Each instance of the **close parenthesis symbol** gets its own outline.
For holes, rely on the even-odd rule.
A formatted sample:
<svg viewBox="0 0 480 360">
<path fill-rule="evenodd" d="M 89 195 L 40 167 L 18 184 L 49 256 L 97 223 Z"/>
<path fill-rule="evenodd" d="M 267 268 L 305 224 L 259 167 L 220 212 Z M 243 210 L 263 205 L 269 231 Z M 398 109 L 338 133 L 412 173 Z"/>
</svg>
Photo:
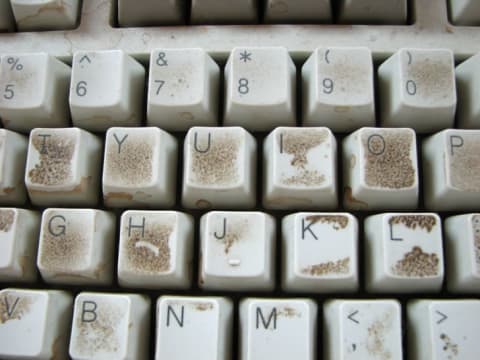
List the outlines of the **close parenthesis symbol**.
<svg viewBox="0 0 480 360">
<path fill-rule="evenodd" d="M 408 65 L 411 65 L 412 61 L 412 56 L 410 52 L 408 51 L 407 50 L 408 61 Z"/>
</svg>

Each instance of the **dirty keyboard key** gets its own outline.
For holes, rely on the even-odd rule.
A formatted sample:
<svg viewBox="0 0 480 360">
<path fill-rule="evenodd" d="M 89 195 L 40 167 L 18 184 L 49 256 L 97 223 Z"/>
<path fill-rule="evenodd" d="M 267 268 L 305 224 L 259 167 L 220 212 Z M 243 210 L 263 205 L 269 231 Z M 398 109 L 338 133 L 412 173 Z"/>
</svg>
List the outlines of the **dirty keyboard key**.
<svg viewBox="0 0 480 360">
<path fill-rule="evenodd" d="M 36 280 L 37 276 L 36 263 L 38 235 L 40 223 L 40 217 L 38 212 L 16 208 L 0 208 L 0 281 L 9 281 L 30 282 Z"/>
<path fill-rule="evenodd" d="M 469 214 L 459 215 L 450 217 L 445 220 L 445 236 L 446 256 L 447 284 L 449 291 L 453 292 L 468 293 L 480 293 L 480 213 Z"/>
<path fill-rule="evenodd" d="M 10 0 L 0 0 L 0 32 L 13 31 L 15 27 L 14 22 L 15 24 L 14 19 L 11 7 Z"/>
<path fill-rule="evenodd" d="M 182 203 L 184 207 L 201 209 L 216 208 L 252 208 L 256 202 L 256 141 L 253 136 L 241 127 L 192 127 L 187 133 L 184 144 L 184 161 Z"/>
<path fill-rule="evenodd" d="M 429 133 L 443 129 L 453 127 L 457 100 L 453 54 L 450 50 L 436 49 L 429 50 L 415 49 L 401 49 L 384 62 L 378 69 L 379 87 L 383 98 L 380 104 L 380 112 L 381 126 L 388 127 L 410 127 L 420 133 Z"/>
<path fill-rule="evenodd" d="M 436 210 L 476 210 L 480 201 L 480 130 L 464 130 L 448 129 L 426 138 L 423 142 L 423 169 L 425 206 L 429 209 Z"/>
<path fill-rule="evenodd" d="M 192 278 L 193 243 L 194 223 L 192 216 L 180 212 L 172 211 L 136 211 L 130 210 L 123 213 L 121 218 L 119 239 L 118 272 L 118 281 L 121 286 L 137 288 L 177 288 L 184 289 L 190 287 Z"/>
<path fill-rule="evenodd" d="M 85 209 L 59 209 L 49 208 L 44 211 L 42 217 L 38 253 L 37 265 L 43 279 L 48 283 L 69 284 L 107 285 L 112 283 L 113 275 L 113 259 L 115 228 L 115 218 L 113 214 L 101 210 Z"/>
<path fill-rule="evenodd" d="M 24 180 L 25 168 L 27 153 L 28 142 L 27 137 L 5 129 L 0 129 L 0 200 L 3 205 L 23 205 L 27 198 Z"/>
<path fill-rule="evenodd" d="M 104 50 L 106 51 L 76 52 L 73 57 L 69 100 L 73 124 L 81 128 L 93 131 L 104 131 L 113 126 L 139 126 L 143 117 L 143 100 L 145 76 L 145 70 L 141 64 L 121 50 Z"/>
<path fill-rule="evenodd" d="M 323 213 L 297 213 L 286 216 L 282 221 L 282 247 L 283 251 L 282 272 L 282 286 L 285 291 L 316 292 L 320 293 L 337 292 L 352 292 L 357 290 L 359 281 L 358 264 L 358 224 L 355 217 L 347 213 Z"/>
<path fill-rule="evenodd" d="M 337 147 L 335 138 L 329 129 L 323 127 L 309 128 L 279 127 L 270 133 L 265 140 L 263 150 L 264 180 L 263 203 L 266 208 L 273 209 L 288 209 L 315 208 L 332 209 L 337 206 Z"/>
<path fill-rule="evenodd" d="M 296 76 L 296 68 L 287 50 L 282 47 L 248 47 L 233 49 L 225 67 L 225 80 L 226 84 L 224 126 L 240 126 L 253 131 L 268 131 L 278 126 L 296 126 L 296 100 L 295 96 Z"/>
<path fill-rule="evenodd" d="M 338 4 L 338 22 L 345 24 L 405 24 L 407 20 L 407 0 L 341 0 L 337 2 Z"/>
<path fill-rule="evenodd" d="M 120 360 L 133 359 L 144 360 L 148 358 L 150 319 L 150 300 L 146 297 L 135 294 L 115 294 L 82 292 L 76 297 L 75 301 L 69 349 L 69 355 L 73 360 L 88 359 Z"/>
<path fill-rule="evenodd" d="M 269 23 L 306 23 L 331 22 L 332 18 L 332 12 L 331 5 L 329 0 L 267 0 L 265 3 L 264 22 Z"/>
<path fill-rule="evenodd" d="M 155 360 L 167 359 L 172 360 L 222 360 L 231 358 L 232 350 L 233 304 L 228 298 L 220 297 L 196 297 L 162 296 L 157 300 L 156 321 L 156 335 Z"/>
<path fill-rule="evenodd" d="M 287 359 L 293 359 L 312 360 L 316 359 L 317 343 L 317 304 L 309 299 L 262 299 L 248 298 L 240 302 L 240 352 L 239 360 Z"/>
<path fill-rule="evenodd" d="M 165 1 L 151 0 L 137 0 L 133 2 L 129 0 L 118 0 L 118 22 L 121 27 L 142 27 L 147 26 L 170 25 L 182 23 L 184 20 L 184 0 L 169 0 Z"/>
<path fill-rule="evenodd" d="M 171 207 L 175 202 L 176 191 L 177 151 L 177 140 L 166 132 L 156 127 L 129 128 L 111 127 L 106 133 L 102 183 L 104 203 L 109 207 Z"/>
<path fill-rule="evenodd" d="M 0 293 L 0 358 L 5 359 L 62 359 L 67 358 L 68 338 L 72 307 L 72 296 L 64 291 L 47 290 L 2 289 Z"/>
<path fill-rule="evenodd" d="M 347 209 L 416 209 L 418 204 L 419 182 L 417 159 L 417 149 L 415 132 L 410 129 L 363 128 L 351 134 L 343 141 L 344 205 Z"/>
<path fill-rule="evenodd" d="M 60 1 L 56 0 L 10 0 L 16 23 L 17 29 L 21 31 L 61 30 L 72 29 L 76 26 L 79 13 L 80 0 L 64 0 Z"/>
<path fill-rule="evenodd" d="M 218 126 L 219 81 L 220 71 L 219 67 L 203 49 L 159 49 L 152 52 L 150 58 L 150 63 L 147 108 L 147 125 L 157 126 L 169 131 L 186 131 L 193 126 Z"/>
<path fill-rule="evenodd" d="M 458 95 L 457 120 L 459 129 L 476 129 L 480 128 L 480 105 L 478 101 L 476 101 L 476 91 L 480 85 L 480 53 L 471 57 L 457 66 L 455 71 Z M 480 3 L 475 1 L 475 6 L 480 10 Z M 478 17 L 480 24 L 480 13 Z"/>
<path fill-rule="evenodd" d="M 200 224 L 200 257 L 199 284 L 202 288 L 212 290 L 232 290 L 236 291 L 247 290 L 271 291 L 275 284 L 274 268 L 275 264 L 275 234 L 276 230 L 275 219 L 270 215 L 259 212 L 231 212 L 213 211 L 202 216 Z"/>
<path fill-rule="evenodd" d="M 191 0 L 191 24 L 247 24 L 256 23 L 258 18 L 257 0 L 224 0 L 220 1 L 216 0 Z"/>
<path fill-rule="evenodd" d="M 357 47 L 333 47 L 329 48 L 317 48 L 302 67 L 303 96 L 303 126 L 328 126 L 332 131 L 339 132 L 351 131 L 364 126 L 375 126 L 374 77 L 371 51 L 367 48 Z"/>
<path fill-rule="evenodd" d="M 330 360 L 342 359 L 349 360 L 374 360 L 381 359 L 402 360 L 402 340 L 401 309 L 399 301 L 387 299 L 383 300 L 329 300 L 324 305 L 324 328 L 329 330 L 324 332 L 324 360 Z"/>
<path fill-rule="evenodd" d="M 25 177 L 25 182 L 30 199 L 34 205 L 49 206 L 61 205 L 70 206 L 77 206 L 81 205 L 92 206 L 97 205 L 100 176 L 102 143 L 97 137 L 83 130 L 75 128 L 49 129 L 35 128 L 30 134 Z"/>
<path fill-rule="evenodd" d="M 466 360 L 478 358 L 479 346 L 478 335 L 480 331 L 480 301 L 472 299 L 459 300 L 453 299 L 451 300 L 413 300 L 408 303 L 407 310 L 408 327 L 407 327 L 409 359 L 416 360 L 432 359 L 436 360 L 445 359 L 453 359 Z"/>
<path fill-rule="evenodd" d="M 441 289 L 444 276 L 443 246 L 441 221 L 438 215 L 431 213 L 385 213 L 368 217 L 365 221 L 366 260 L 366 287 L 368 291 L 379 293 L 414 293 L 437 292 Z"/>
<path fill-rule="evenodd" d="M 448 0 L 448 4 L 450 12 L 449 13 L 452 23 L 456 25 L 476 26 L 480 25 L 480 3 L 475 0 Z"/>
<path fill-rule="evenodd" d="M 70 78 L 70 67 L 54 57 L 45 53 L 32 53 L 28 54 L 17 54 L 5 55 L 1 57 L 0 72 L 0 114 L 4 127 L 16 131 L 27 132 L 36 127 L 60 127 L 69 125 L 68 94 L 68 89 Z"/>
</svg>

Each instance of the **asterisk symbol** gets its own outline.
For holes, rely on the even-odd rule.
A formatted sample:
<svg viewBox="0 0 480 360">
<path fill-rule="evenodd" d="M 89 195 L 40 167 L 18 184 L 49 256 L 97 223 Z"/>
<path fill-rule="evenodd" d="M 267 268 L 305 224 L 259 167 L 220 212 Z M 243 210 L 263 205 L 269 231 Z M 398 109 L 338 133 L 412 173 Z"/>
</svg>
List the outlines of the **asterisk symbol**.
<svg viewBox="0 0 480 360">
<path fill-rule="evenodd" d="M 251 61 L 252 60 L 251 57 L 252 54 L 248 52 L 245 50 L 241 53 L 240 54 L 240 61 L 244 61 L 246 63 L 247 61 Z"/>
</svg>

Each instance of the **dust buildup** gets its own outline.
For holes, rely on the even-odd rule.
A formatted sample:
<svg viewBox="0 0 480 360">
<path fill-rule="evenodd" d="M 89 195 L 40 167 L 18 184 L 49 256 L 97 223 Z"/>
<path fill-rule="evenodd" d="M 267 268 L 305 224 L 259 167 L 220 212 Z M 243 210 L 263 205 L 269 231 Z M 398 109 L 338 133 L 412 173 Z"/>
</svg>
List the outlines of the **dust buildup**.
<svg viewBox="0 0 480 360">
<path fill-rule="evenodd" d="M 14 320 L 20 320 L 30 311 L 30 307 L 34 300 L 30 296 L 20 295 L 15 292 L 5 292 L 1 298 L 0 296 L 0 324 L 6 323 L 7 321 Z"/>
<path fill-rule="evenodd" d="M 78 270 L 83 270 L 85 263 L 88 263 L 88 256 L 90 249 L 89 235 L 85 228 L 85 224 L 72 223 L 68 218 L 65 224 L 65 233 L 61 235 L 56 236 L 50 233 L 47 225 L 43 232 L 41 242 L 40 264 L 48 270 L 57 273 L 70 274 L 74 273 Z M 46 220 L 45 224 L 48 224 L 48 221 L 57 214 L 53 214 Z"/>
<path fill-rule="evenodd" d="M 213 304 L 211 303 L 206 303 L 208 302 L 203 303 L 201 302 L 197 302 L 199 303 L 195 303 L 194 306 L 197 311 L 208 311 L 213 309 Z"/>
<path fill-rule="evenodd" d="M 32 170 L 29 171 L 30 182 L 45 185 L 63 185 L 72 175 L 71 163 L 75 148 L 75 138 L 64 135 L 61 136 L 52 134 L 48 137 L 33 136 L 32 143 L 39 154 L 39 161 Z"/>
<path fill-rule="evenodd" d="M 95 312 L 97 317 L 95 321 L 87 322 L 82 322 L 82 311 L 78 311 L 75 325 L 78 330 L 78 335 L 73 342 L 76 351 L 84 356 L 92 356 L 101 352 L 111 353 L 119 351 L 121 345 L 120 340 L 116 334 L 116 330 L 120 324 L 125 313 L 124 309 L 110 302 L 105 302 L 95 301 L 97 305 Z"/>
<path fill-rule="evenodd" d="M 434 216 L 426 215 L 403 215 L 399 216 L 392 216 L 389 220 L 390 225 L 402 224 L 408 228 L 414 230 L 418 227 L 423 230 L 430 232 L 436 224 L 436 219 Z"/>
<path fill-rule="evenodd" d="M 285 306 L 277 312 L 278 317 L 283 316 L 289 318 L 297 317 L 301 317 L 301 313 L 299 312 L 294 308 L 287 306 Z"/>
<path fill-rule="evenodd" d="M 477 267 L 477 273 L 480 273 L 480 215 L 475 215 L 477 216 L 473 216 L 472 220 L 473 224 L 474 243 L 475 251 L 475 255 Z"/>
<path fill-rule="evenodd" d="M 303 129 L 305 130 L 288 131 L 280 133 L 278 140 L 282 147 L 282 151 L 293 156 L 291 163 L 292 166 L 297 168 L 297 175 L 287 177 L 285 174 L 282 174 L 282 183 L 286 185 L 300 185 L 309 186 L 322 184 L 325 180 L 325 176 L 317 170 L 311 170 L 307 169 L 308 163 L 307 155 L 309 151 L 323 143 L 328 138 L 328 134 L 325 130 L 311 129 Z"/>
<path fill-rule="evenodd" d="M 307 274 L 314 276 L 322 276 L 336 274 L 338 275 L 343 274 L 348 274 L 350 267 L 350 256 L 336 261 L 335 262 L 331 261 L 315 265 L 310 266 L 302 270 L 302 273 Z"/>
<path fill-rule="evenodd" d="M 426 100 L 430 103 L 436 103 L 448 100 L 452 97 L 454 87 L 453 68 L 453 63 L 443 60 L 437 60 L 429 58 L 421 59 L 416 58 L 408 67 L 408 73 L 412 80 L 416 82 L 416 95 Z"/>
<path fill-rule="evenodd" d="M 392 269 L 393 274 L 400 276 L 411 277 L 423 277 L 434 276 L 438 274 L 439 270 L 439 258 L 435 253 L 431 253 L 431 254 L 423 252 L 421 248 L 417 246 L 414 246 L 411 251 L 405 254 L 403 259 L 398 261 Z"/>
<path fill-rule="evenodd" d="M 106 164 L 105 169 L 107 178 L 112 182 L 118 185 L 129 186 L 139 186 L 143 184 L 147 184 L 151 181 L 152 177 L 153 145 L 148 137 L 140 139 L 130 139 L 129 135 L 123 142 L 120 147 L 121 151 L 117 152 L 119 147 L 117 141 L 111 141 L 107 149 Z"/>
<path fill-rule="evenodd" d="M 211 134 L 210 148 L 205 152 L 200 152 L 196 151 L 192 143 L 191 147 L 192 167 L 189 173 L 192 181 L 197 184 L 208 185 L 228 185 L 236 183 L 240 179 L 239 170 L 237 165 L 241 141 L 236 137 L 231 134 Z M 208 135 L 199 135 L 198 138 L 197 148 L 203 150 L 208 148 Z"/>
<path fill-rule="evenodd" d="M 308 221 L 314 224 L 318 222 L 326 224 L 331 224 L 334 229 L 336 230 L 345 229 L 347 226 L 349 221 L 348 217 L 339 215 L 311 215 L 304 218 Z"/>
<path fill-rule="evenodd" d="M 448 359 L 453 359 L 453 356 L 457 357 L 459 354 L 458 344 L 453 343 L 449 336 L 443 333 L 440 336 L 441 341 L 442 339 L 443 345 L 442 350 L 445 352 L 449 353 L 448 355 Z"/>
<path fill-rule="evenodd" d="M 0 210 L 0 231 L 7 232 L 9 232 L 14 222 L 15 216 L 15 212 L 12 210 Z"/>
<path fill-rule="evenodd" d="M 225 254 L 229 254 L 230 251 L 233 245 L 243 239 L 248 231 L 248 220 L 244 220 L 239 222 L 231 222 L 227 221 L 226 233 L 224 239 L 218 239 L 215 237 L 216 240 L 224 244 L 224 250 Z"/>
<path fill-rule="evenodd" d="M 413 186 L 415 182 L 416 172 L 411 159 L 412 154 L 410 148 L 414 138 L 410 132 L 395 131 L 394 133 L 388 132 L 379 132 L 377 137 L 372 138 L 368 142 L 370 134 L 364 136 L 362 140 L 365 151 L 365 159 L 366 163 L 365 170 L 365 180 L 368 186 L 373 187 L 379 187 L 393 189 L 399 189 Z M 381 140 L 380 136 L 385 140 Z"/>
<path fill-rule="evenodd" d="M 152 224 L 145 227 L 143 238 L 141 228 L 132 228 L 126 244 L 126 254 L 129 265 L 136 272 L 155 274 L 165 272 L 169 270 L 171 257 L 169 243 L 169 238 L 173 231 L 173 227 L 170 225 Z M 124 231 L 128 237 L 128 225 Z"/>
<path fill-rule="evenodd" d="M 472 137 L 463 136 L 464 141 L 463 146 L 455 147 L 453 151 L 453 157 L 449 151 L 450 159 L 450 170 L 451 179 L 450 179 L 452 186 L 463 191 L 476 192 L 480 192 L 480 145 L 479 136 L 470 136 Z"/>
<path fill-rule="evenodd" d="M 366 348 L 369 354 L 375 358 L 375 359 L 388 360 L 393 358 L 391 351 L 385 348 L 388 333 L 392 325 L 392 316 L 390 313 L 386 313 L 383 318 L 375 321 L 368 328 L 368 335 L 366 344 Z"/>
</svg>

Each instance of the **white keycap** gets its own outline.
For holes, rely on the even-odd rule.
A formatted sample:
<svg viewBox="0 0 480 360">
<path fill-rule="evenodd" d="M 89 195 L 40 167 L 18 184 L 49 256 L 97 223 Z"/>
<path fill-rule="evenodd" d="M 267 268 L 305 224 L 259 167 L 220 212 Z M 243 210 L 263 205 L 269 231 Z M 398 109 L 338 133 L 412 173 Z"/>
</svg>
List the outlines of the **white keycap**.
<svg viewBox="0 0 480 360">
<path fill-rule="evenodd" d="M 305 23 L 312 22 L 316 23 L 321 22 L 331 22 L 332 18 L 332 10 L 329 0 L 267 0 L 265 3 L 264 22 L 269 23 Z"/>
<path fill-rule="evenodd" d="M 76 26 L 79 12 L 80 0 L 10 0 L 15 18 L 17 28 L 21 31 L 56 30 L 72 29 Z"/>
<path fill-rule="evenodd" d="M 68 336 L 72 307 L 72 297 L 64 291 L 48 290 L 2 289 L 0 293 L 0 358 L 5 359 L 64 359 L 67 355 Z"/>
<path fill-rule="evenodd" d="M 46 53 L 32 53 L 28 54 L 17 54 L 5 55 L 0 58 L 0 94 L 0 113 L 4 127 L 17 131 L 27 132 L 36 127 L 60 127 L 69 125 L 68 96 L 68 86 L 70 78 L 70 68 L 59 60 Z"/>
<path fill-rule="evenodd" d="M 369 292 L 394 293 L 412 293 L 435 292 L 440 290 L 443 282 L 444 270 L 441 220 L 438 215 L 431 213 L 385 213 L 368 217 L 365 221 L 366 260 L 366 287 Z"/>
<path fill-rule="evenodd" d="M 257 0 L 224 0 L 220 1 L 216 0 L 191 0 L 191 20 L 192 24 L 235 24 L 254 23 L 258 20 L 257 7 Z"/>
<path fill-rule="evenodd" d="M 200 258 L 199 285 L 204 289 L 227 290 L 251 290 L 268 291 L 274 288 L 275 245 L 275 219 L 270 215 L 259 212 L 233 212 L 213 211 L 202 216 L 200 223 Z"/>
<path fill-rule="evenodd" d="M 382 127 L 411 127 L 418 132 L 429 133 L 446 128 L 453 127 L 457 99 L 455 82 L 454 59 L 451 51 L 443 49 L 401 49 L 384 62 L 378 69 L 379 87 L 382 97 L 380 104 L 380 118 Z"/>
<path fill-rule="evenodd" d="M 324 343 L 324 360 L 330 360 L 342 359 L 347 360 L 377 360 L 381 359 L 402 360 L 402 342 L 401 309 L 400 304 L 395 300 L 384 299 L 386 300 L 329 300 L 324 305 L 324 329 L 329 329 L 323 333 Z"/>
<path fill-rule="evenodd" d="M 251 298 L 240 301 L 240 354 L 239 359 L 244 360 L 287 359 L 294 359 L 311 360 L 316 359 L 317 341 L 316 329 L 317 325 L 317 305 L 309 299 L 257 299 Z"/>
<path fill-rule="evenodd" d="M 358 289 L 358 224 L 355 217 L 347 213 L 296 213 L 282 218 L 282 247 L 283 251 L 282 276 L 282 288 L 287 291 L 314 292 L 322 293 L 327 292 L 350 292 Z"/>
<path fill-rule="evenodd" d="M 76 297 L 75 302 L 69 350 L 70 357 L 75 360 L 86 359 L 122 360 L 131 359 L 143 360 L 148 358 L 150 319 L 150 300 L 146 297 L 135 294 L 111 294 L 82 292 Z"/>
<path fill-rule="evenodd" d="M 480 331 L 480 300 L 415 300 L 410 302 L 407 307 L 408 319 L 408 328 L 406 332 L 408 336 L 409 359 L 416 360 L 430 359 L 435 360 L 451 359 L 468 360 L 478 358 L 479 346 L 478 335 Z"/>
<path fill-rule="evenodd" d="M 36 267 L 37 245 L 40 221 L 39 215 L 36 211 L 32 211 L 16 208 L 0 208 L 0 281 L 18 281 L 27 282 L 34 281 L 37 277 Z"/>
<path fill-rule="evenodd" d="M 472 26 L 480 24 L 480 3 L 475 0 L 448 0 L 449 9 L 449 13 L 451 21 L 456 25 Z"/>
<path fill-rule="evenodd" d="M 407 0 L 340 0 L 338 6 L 338 20 L 340 23 L 351 24 L 405 24 L 407 19 Z"/>
<path fill-rule="evenodd" d="M 121 50 L 104 50 L 106 51 L 75 52 L 72 62 L 72 76 L 70 86 L 70 95 L 69 100 L 73 124 L 81 128 L 94 131 L 103 131 L 113 126 L 139 126 L 143 115 L 143 101 L 145 74 L 145 69 L 135 60 Z"/>
<path fill-rule="evenodd" d="M 480 161 L 479 157 L 480 149 L 480 130 L 464 130 L 448 129 L 440 132 L 424 140 L 422 150 L 423 150 L 424 190 L 425 204 L 428 209 L 439 210 L 477 210 L 480 199 Z"/>
<path fill-rule="evenodd" d="M 372 55 L 368 48 L 356 47 L 335 47 L 331 48 L 317 48 L 302 67 L 303 96 L 303 126 L 328 126 L 333 132 L 346 132 L 365 126 L 375 126 L 374 83 Z"/>
<path fill-rule="evenodd" d="M 447 218 L 445 222 L 445 234 L 447 282 L 448 289 L 452 292 L 473 293 L 480 293 L 480 213 L 473 213 L 471 214 L 460 215 Z"/>
<path fill-rule="evenodd" d="M 337 189 L 337 147 L 335 138 L 329 129 L 320 127 L 312 128 L 279 127 L 270 133 L 265 140 L 263 150 L 264 179 L 263 203 L 266 208 L 273 209 L 295 209 L 318 208 L 332 209 L 336 207 L 338 202 Z"/>
<path fill-rule="evenodd" d="M 79 284 L 102 285 L 111 284 L 113 276 L 113 258 L 115 235 L 115 218 L 113 214 L 101 210 L 85 209 L 67 209 L 51 208 L 44 211 L 42 215 L 37 264 L 39 270 L 44 280 L 49 283 L 68 284 Z"/>
<path fill-rule="evenodd" d="M 219 79 L 220 73 L 219 67 L 203 49 L 159 49 L 151 52 L 150 63 L 147 108 L 147 123 L 152 126 L 158 126 L 165 130 L 176 131 L 186 131 L 193 126 L 214 126 L 218 124 Z"/>
<path fill-rule="evenodd" d="M 362 128 L 353 133 L 343 140 L 344 206 L 349 209 L 416 209 L 418 204 L 419 182 L 416 139 L 415 133 L 412 129 Z"/>
<path fill-rule="evenodd" d="M 178 24 L 183 22 L 184 14 L 184 1 L 180 0 L 169 0 L 165 1 L 151 0 L 138 0 L 134 2 L 130 0 L 118 0 L 118 22 L 120 26 L 127 27 L 133 27 L 154 26 L 170 24 Z"/>
<path fill-rule="evenodd" d="M 174 205 L 176 196 L 177 142 L 175 138 L 166 132 L 156 127 L 126 128 L 115 127 L 109 129 L 106 134 L 102 181 L 104 204 L 110 207 L 170 207 Z"/>
<path fill-rule="evenodd" d="M 247 47 L 233 49 L 225 67 L 226 94 L 225 105 L 224 124 L 228 126 L 240 126 L 253 131 L 264 131 L 271 130 L 277 126 L 294 126 L 296 122 L 295 88 L 296 78 L 296 68 L 287 50 L 281 47 Z"/>
<path fill-rule="evenodd" d="M 25 166 L 27 153 L 28 141 L 26 137 L 8 130 L 0 129 L 0 202 L 4 205 L 23 205 L 26 200 L 26 191 L 24 182 Z"/>
<path fill-rule="evenodd" d="M 457 66 L 455 71 L 458 96 L 457 114 L 456 115 L 459 128 L 466 129 L 471 129 L 480 128 L 480 105 L 475 96 L 476 91 L 480 86 L 480 53 L 470 58 Z M 480 2 L 475 2 L 475 6 L 478 6 L 480 12 Z M 478 17 L 480 25 L 480 13 Z"/>
<path fill-rule="evenodd" d="M 14 19 L 10 3 L 10 0 L 0 0 L 0 32 L 14 31 L 15 25 Z"/>
<path fill-rule="evenodd" d="M 191 284 L 192 271 L 191 267 L 193 250 L 193 242 L 194 222 L 192 217 L 183 213 L 174 211 L 125 211 L 121 217 L 118 265 L 118 281 L 121 286 L 140 288 L 188 288 Z"/>
<path fill-rule="evenodd" d="M 184 157 L 182 203 L 185 208 L 250 208 L 254 206 L 256 201 L 256 142 L 252 135 L 240 127 L 193 127 L 187 133 L 184 144 Z"/>
<path fill-rule="evenodd" d="M 101 157 L 102 143 L 98 138 L 83 130 L 76 128 L 50 129 L 37 128 L 31 131 L 30 135 L 25 176 L 25 182 L 30 199 L 34 205 L 48 206 L 63 205 L 70 206 L 88 205 L 93 206 L 97 205 L 100 178 Z"/>
<path fill-rule="evenodd" d="M 229 299 L 221 297 L 193 297 L 163 296 L 158 299 L 157 305 L 156 344 L 155 359 L 184 360 L 194 359 L 199 360 L 216 360 L 231 359 L 231 342 L 233 319 L 233 305 Z"/>
</svg>

